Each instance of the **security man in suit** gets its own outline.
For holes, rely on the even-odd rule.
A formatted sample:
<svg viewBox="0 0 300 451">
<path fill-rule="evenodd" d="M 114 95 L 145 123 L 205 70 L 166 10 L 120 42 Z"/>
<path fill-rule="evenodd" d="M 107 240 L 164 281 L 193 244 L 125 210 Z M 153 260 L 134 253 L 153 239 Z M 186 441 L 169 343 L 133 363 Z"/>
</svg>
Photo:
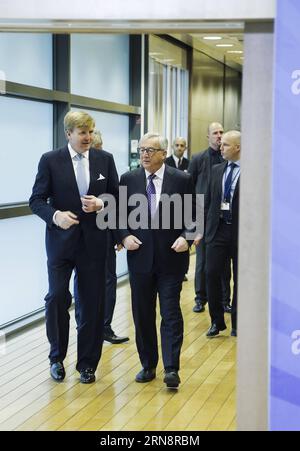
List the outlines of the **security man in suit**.
<svg viewBox="0 0 300 451">
<path fill-rule="evenodd" d="M 209 308 L 209 312 L 211 317 L 211 327 L 207 333 L 207 337 L 213 337 L 226 328 L 224 320 L 224 312 L 221 301 L 222 293 L 222 275 L 224 272 L 225 264 L 228 259 L 232 260 L 234 285 L 231 317 L 232 323 L 231 336 L 237 336 L 237 282 L 238 260 L 238 232 L 239 210 L 239 188 L 240 166 L 241 132 L 233 130 L 226 133 L 222 136 L 221 151 L 223 158 L 227 161 L 212 168 L 209 188 L 205 205 L 205 227 L 206 261 L 207 287 Z"/>
<path fill-rule="evenodd" d="M 191 175 L 164 164 L 167 146 L 167 140 L 158 134 L 148 133 L 141 138 L 139 145 L 139 150 L 142 167 L 121 176 L 120 188 L 126 187 L 128 197 L 138 194 L 147 201 L 141 214 L 146 212 L 149 220 L 144 226 L 132 228 L 130 222 L 130 218 L 133 214 L 133 207 L 129 207 L 127 216 L 128 220 L 127 229 L 119 232 L 123 234 L 123 244 L 127 251 L 128 263 L 132 296 L 133 315 L 136 332 L 136 344 L 143 369 L 136 375 L 136 382 L 142 383 L 150 381 L 156 377 L 156 368 L 158 361 L 158 350 L 156 324 L 156 298 L 159 294 L 160 310 L 162 319 L 160 328 L 162 349 L 162 355 L 165 372 L 164 381 L 168 388 L 177 388 L 180 382 L 178 371 L 180 366 L 180 353 L 183 340 L 183 321 L 180 305 L 180 295 L 183 277 L 187 270 L 189 258 L 189 246 L 194 240 L 187 241 L 189 228 L 185 224 L 190 222 L 183 219 L 184 194 L 188 194 L 194 198 L 194 190 Z M 169 225 L 164 226 L 162 218 L 165 213 L 163 198 L 177 193 L 182 204 L 179 214 L 171 203 Z M 181 218 L 181 226 L 175 225 Z"/>
<path fill-rule="evenodd" d="M 187 148 L 186 141 L 183 137 L 178 137 L 176 138 L 175 138 L 172 145 L 173 151 L 173 155 L 169 156 L 165 161 L 165 164 L 176 168 L 183 171 L 187 171 L 189 164 L 189 160 L 183 156 Z"/>
<path fill-rule="evenodd" d="M 208 127 L 208 132 L 207 136 L 209 145 L 208 149 L 194 155 L 189 166 L 188 171 L 192 176 L 195 187 L 196 193 L 203 194 L 206 198 L 210 178 L 213 165 L 222 163 L 224 161 L 220 152 L 221 140 L 224 132 L 222 124 L 215 122 L 211 122 Z M 195 288 L 195 305 L 192 310 L 197 313 L 202 313 L 205 309 L 205 305 L 207 302 L 206 275 L 206 248 L 204 240 L 201 240 L 200 245 L 196 246 Z M 230 300 L 230 284 L 231 274 L 229 260 L 225 266 L 222 282 L 222 299 L 224 312 L 231 313 Z"/>
<path fill-rule="evenodd" d="M 46 247 L 48 262 L 49 291 L 45 298 L 46 304 L 46 325 L 47 335 L 50 345 L 50 374 L 55 381 L 62 381 L 66 375 L 63 363 L 67 353 L 69 333 L 69 309 L 72 299 L 69 290 L 69 282 L 73 269 L 76 269 L 78 285 L 79 309 L 78 316 L 80 320 L 77 330 L 77 368 L 82 383 L 91 383 L 95 381 L 95 372 L 102 352 L 105 294 L 105 270 L 107 250 L 107 230 L 99 230 L 96 224 L 96 214 L 103 206 L 103 202 L 96 197 L 107 192 L 118 198 L 118 176 L 112 155 L 104 151 L 99 152 L 91 147 L 95 122 L 87 112 L 68 112 L 64 119 L 64 126 L 68 144 L 63 148 L 45 153 L 41 158 L 30 201 L 31 210 L 46 222 Z"/>
</svg>

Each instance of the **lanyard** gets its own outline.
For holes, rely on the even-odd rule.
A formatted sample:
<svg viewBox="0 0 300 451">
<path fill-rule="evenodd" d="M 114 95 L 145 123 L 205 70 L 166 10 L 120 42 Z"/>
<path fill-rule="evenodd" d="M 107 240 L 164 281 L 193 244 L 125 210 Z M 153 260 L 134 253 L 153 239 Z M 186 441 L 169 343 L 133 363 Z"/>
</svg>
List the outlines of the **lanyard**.
<svg viewBox="0 0 300 451">
<path fill-rule="evenodd" d="M 240 168 L 236 173 L 229 186 L 226 191 L 225 193 L 225 189 L 226 181 L 229 175 L 229 172 L 224 182 L 224 195 L 223 197 L 225 201 L 227 197 L 231 190 L 231 188 L 234 182 L 239 175 L 240 173 Z"/>
</svg>

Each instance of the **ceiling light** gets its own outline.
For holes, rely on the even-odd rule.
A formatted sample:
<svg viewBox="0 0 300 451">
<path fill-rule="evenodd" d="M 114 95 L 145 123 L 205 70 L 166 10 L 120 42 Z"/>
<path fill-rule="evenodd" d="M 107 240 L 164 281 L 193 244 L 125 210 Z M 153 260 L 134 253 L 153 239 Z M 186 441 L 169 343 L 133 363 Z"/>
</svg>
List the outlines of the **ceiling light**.
<svg viewBox="0 0 300 451">
<path fill-rule="evenodd" d="M 228 47 L 233 47 L 233 44 L 216 44 L 216 47 L 225 47 L 223 48 Z"/>
<path fill-rule="evenodd" d="M 244 52 L 240 50 L 230 50 L 228 51 L 227 52 L 227 53 L 234 54 L 241 54 Z"/>
<path fill-rule="evenodd" d="M 222 37 L 218 36 L 206 36 L 202 38 L 205 40 L 219 40 L 223 39 Z"/>
</svg>

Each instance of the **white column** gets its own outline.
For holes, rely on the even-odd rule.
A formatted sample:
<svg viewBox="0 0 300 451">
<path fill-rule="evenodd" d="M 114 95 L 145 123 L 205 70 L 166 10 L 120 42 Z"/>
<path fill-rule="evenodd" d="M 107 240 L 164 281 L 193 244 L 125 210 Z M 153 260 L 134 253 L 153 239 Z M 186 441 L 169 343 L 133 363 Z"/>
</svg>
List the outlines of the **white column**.
<svg viewBox="0 0 300 451">
<path fill-rule="evenodd" d="M 240 207 L 239 273 L 238 340 L 237 379 L 237 422 L 239 430 L 268 430 L 269 350 L 269 308 L 270 288 L 269 284 L 270 268 L 270 218 L 272 130 L 273 60 L 273 25 L 265 23 L 260 24 L 248 24 L 245 28 L 245 62 L 243 74 L 242 115 L 242 149 L 241 165 L 242 169 Z"/>
</svg>

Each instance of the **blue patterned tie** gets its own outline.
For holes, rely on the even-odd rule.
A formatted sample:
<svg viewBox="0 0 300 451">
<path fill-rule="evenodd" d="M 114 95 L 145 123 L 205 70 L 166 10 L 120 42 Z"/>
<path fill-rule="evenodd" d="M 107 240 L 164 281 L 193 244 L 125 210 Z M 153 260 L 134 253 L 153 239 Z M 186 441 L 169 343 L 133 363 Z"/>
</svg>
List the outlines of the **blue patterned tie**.
<svg viewBox="0 0 300 451">
<path fill-rule="evenodd" d="M 80 195 L 81 196 L 83 196 L 87 194 L 88 190 L 88 185 L 84 164 L 84 157 L 83 155 L 78 153 L 73 159 L 77 161 L 77 165 L 76 178 L 77 184 Z"/>
<path fill-rule="evenodd" d="M 231 198 L 231 189 L 233 173 L 234 169 L 237 165 L 235 163 L 231 163 L 227 166 L 231 169 L 230 170 L 226 178 L 224 186 L 224 200 L 225 202 L 230 204 Z M 223 210 L 222 215 L 223 219 L 227 222 L 231 222 L 232 220 L 232 212 L 230 207 L 230 210 Z"/>
<path fill-rule="evenodd" d="M 149 211 L 152 218 L 155 214 L 156 210 L 156 191 L 155 186 L 153 180 L 156 176 L 155 174 L 150 174 L 148 177 L 148 182 L 149 180 L 146 190 L 147 194 Z"/>
<path fill-rule="evenodd" d="M 232 178 L 234 169 L 237 165 L 234 163 L 230 163 L 228 167 L 230 167 L 230 170 L 227 176 L 225 181 L 224 192 L 224 200 L 229 203 L 230 203 L 231 197 L 231 192 Z"/>
</svg>

